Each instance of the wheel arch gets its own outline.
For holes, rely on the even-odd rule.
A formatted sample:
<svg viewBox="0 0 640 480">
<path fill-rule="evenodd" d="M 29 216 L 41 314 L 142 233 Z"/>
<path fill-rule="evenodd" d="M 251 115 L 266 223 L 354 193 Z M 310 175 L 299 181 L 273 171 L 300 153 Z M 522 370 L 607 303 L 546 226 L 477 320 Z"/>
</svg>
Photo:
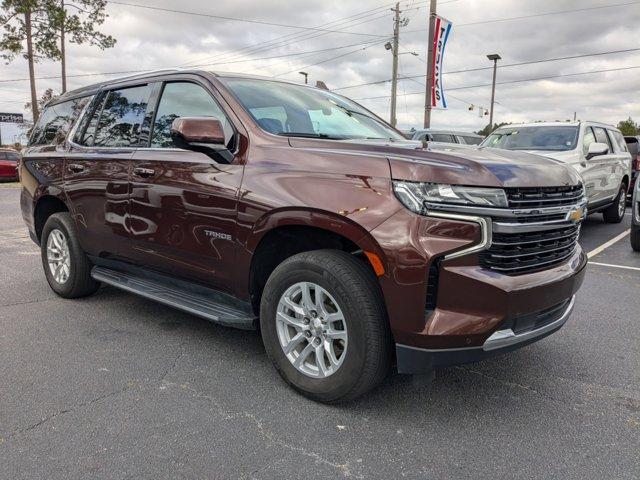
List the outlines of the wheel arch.
<svg viewBox="0 0 640 480">
<path fill-rule="evenodd" d="M 344 251 L 358 255 L 370 267 L 373 274 L 378 275 L 387 271 L 384 253 L 372 235 L 362 226 L 345 216 L 326 211 L 313 209 L 282 209 L 263 216 L 255 225 L 246 243 L 247 250 L 252 254 L 249 270 L 249 293 L 254 310 L 259 311 L 262 290 L 271 272 L 283 261 L 295 254 L 316 249 L 330 248 Z"/>
<path fill-rule="evenodd" d="M 47 220 L 52 214 L 62 212 L 69 212 L 70 209 L 60 195 L 57 195 L 51 192 L 45 192 L 37 198 L 35 202 L 33 218 L 36 237 L 40 242 L 43 228 Z"/>
</svg>

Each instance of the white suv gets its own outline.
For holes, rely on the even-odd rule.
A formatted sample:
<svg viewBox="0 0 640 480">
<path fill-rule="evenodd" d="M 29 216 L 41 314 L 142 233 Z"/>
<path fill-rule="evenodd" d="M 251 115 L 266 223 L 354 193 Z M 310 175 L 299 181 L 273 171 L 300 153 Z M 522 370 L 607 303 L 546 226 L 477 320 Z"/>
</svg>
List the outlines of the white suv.
<svg viewBox="0 0 640 480">
<path fill-rule="evenodd" d="M 482 142 L 481 146 L 524 151 L 545 156 L 569 165 L 579 173 L 584 181 L 589 213 L 601 211 L 606 222 L 618 223 L 623 219 L 626 207 L 626 195 L 631 177 L 631 157 L 622 134 L 617 128 L 602 123 L 587 121 L 559 122 L 537 123 L 504 126 L 495 130 Z"/>
</svg>

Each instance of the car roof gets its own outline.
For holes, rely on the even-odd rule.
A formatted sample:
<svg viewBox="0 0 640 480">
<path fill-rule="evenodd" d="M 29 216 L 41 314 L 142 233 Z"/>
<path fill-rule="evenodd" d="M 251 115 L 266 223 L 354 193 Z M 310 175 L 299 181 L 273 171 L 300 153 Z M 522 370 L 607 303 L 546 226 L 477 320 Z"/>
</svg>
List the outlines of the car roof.
<svg viewBox="0 0 640 480">
<path fill-rule="evenodd" d="M 312 86 L 290 81 L 263 76 L 247 74 L 227 72 L 217 72 L 199 69 L 191 69 L 173 68 L 169 69 L 150 71 L 144 73 L 106 80 L 102 82 L 96 83 L 90 85 L 66 92 L 58 97 L 47 105 L 53 105 L 79 97 L 86 96 L 96 93 L 100 90 L 106 88 L 112 88 L 124 83 L 133 82 L 137 80 L 145 80 L 157 77 L 176 73 L 201 75 L 206 74 L 222 78 L 241 78 L 261 80 L 297 85 L 303 85 L 309 88 L 316 89 L 317 87 Z"/>
<path fill-rule="evenodd" d="M 465 136 L 470 136 L 482 138 L 482 136 L 477 134 L 473 132 L 460 131 L 456 130 L 440 129 L 434 129 L 428 128 L 430 129 L 418 129 L 412 132 L 413 134 L 420 133 L 426 133 L 447 134 L 451 134 Z"/>
<path fill-rule="evenodd" d="M 577 127 L 583 124 L 593 125 L 615 130 L 619 130 L 615 126 L 602 122 L 587 120 L 578 120 L 576 121 L 565 121 L 539 122 L 535 122 L 512 124 L 504 125 L 498 128 L 500 129 L 504 128 L 523 127 L 546 126 L 573 126 Z"/>
</svg>

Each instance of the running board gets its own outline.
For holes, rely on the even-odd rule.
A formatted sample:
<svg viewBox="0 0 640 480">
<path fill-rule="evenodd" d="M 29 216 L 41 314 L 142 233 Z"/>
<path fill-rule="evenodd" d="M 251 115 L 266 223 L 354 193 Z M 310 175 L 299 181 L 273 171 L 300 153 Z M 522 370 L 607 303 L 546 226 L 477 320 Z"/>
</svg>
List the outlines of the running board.
<svg viewBox="0 0 640 480">
<path fill-rule="evenodd" d="M 217 324 L 243 329 L 256 329 L 255 317 L 248 307 L 242 308 L 241 303 L 230 297 L 214 290 L 197 285 L 191 285 L 186 282 L 174 283 L 157 274 L 152 277 L 123 272 L 100 266 L 94 266 L 90 274 L 95 280 L 192 314 L 204 318 Z"/>
</svg>

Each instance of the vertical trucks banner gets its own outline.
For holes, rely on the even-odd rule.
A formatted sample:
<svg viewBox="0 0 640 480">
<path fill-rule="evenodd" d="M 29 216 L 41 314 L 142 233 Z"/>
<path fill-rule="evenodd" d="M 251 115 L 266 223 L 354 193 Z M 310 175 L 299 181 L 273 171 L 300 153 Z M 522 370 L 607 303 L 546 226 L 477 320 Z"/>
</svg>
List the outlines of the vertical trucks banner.
<svg viewBox="0 0 640 480">
<path fill-rule="evenodd" d="M 452 26 L 451 22 L 436 15 L 433 43 L 433 73 L 431 93 L 431 108 L 447 108 L 442 79 L 442 71 L 443 59 L 446 45 Z"/>
</svg>

